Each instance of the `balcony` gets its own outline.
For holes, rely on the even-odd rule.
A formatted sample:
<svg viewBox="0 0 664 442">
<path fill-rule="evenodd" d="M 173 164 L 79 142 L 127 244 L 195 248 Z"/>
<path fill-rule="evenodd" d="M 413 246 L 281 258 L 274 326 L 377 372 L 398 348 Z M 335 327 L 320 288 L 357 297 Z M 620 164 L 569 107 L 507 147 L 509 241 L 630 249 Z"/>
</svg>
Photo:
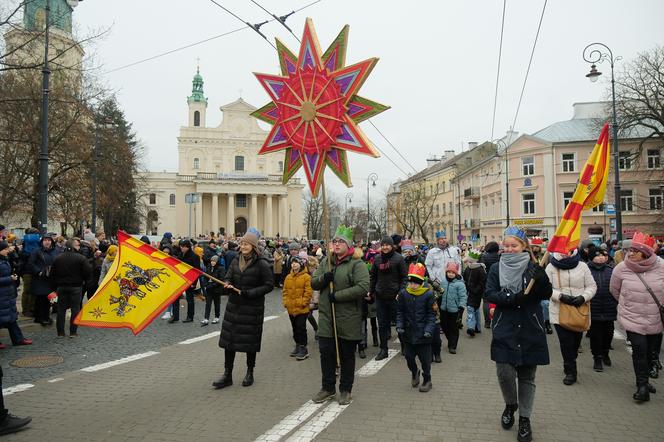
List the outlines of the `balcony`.
<svg viewBox="0 0 664 442">
<path fill-rule="evenodd" d="M 466 188 L 464 191 L 464 198 L 467 199 L 478 199 L 480 198 L 480 194 L 479 187 L 469 187 L 471 188 Z"/>
<path fill-rule="evenodd" d="M 194 175 L 186 175 L 178 174 L 176 179 L 180 182 L 209 181 L 229 181 L 252 182 L 282 182 L 282 175 L 262 175 L 238 173 L 223 173 L 199 172 Z M 300 178 L 291 178 L 288 183 L 290 184 L 300 185 Z"/>
<path fill-rule="evenodd" d="M 479 220 L 471 219 L 465 219 L 464 222 L 464 228 L 471 228 L 479 227 Z"/>
</svg>

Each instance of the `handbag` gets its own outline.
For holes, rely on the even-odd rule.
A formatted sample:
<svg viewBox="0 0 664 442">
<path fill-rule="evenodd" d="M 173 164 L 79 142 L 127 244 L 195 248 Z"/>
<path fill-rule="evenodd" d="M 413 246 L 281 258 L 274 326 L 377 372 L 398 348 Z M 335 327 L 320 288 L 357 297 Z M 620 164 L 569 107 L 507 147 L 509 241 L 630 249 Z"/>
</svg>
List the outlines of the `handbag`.
<svg viewBox="0 0 664 442">
<path fill-rule="evenodd" d="M 653 299 L 658 307 L 662 323 L 664 326 L 664 306 L 659 302 L 654 293 L 648 284 L 646 283 L 641 274 L 637 273 L 635 273 L 639 278 Z"/>
<path fill-rule="evenodd" d="M 567 304 L 561 303 L 559 309 L 559 325 L 568 330 L 576 332 L 583 332 L 589 330 L 590 326 L 590 304 L 587 302 L 578 307 Z M 559 287 L 562 288 L 560 272 L 557 268 L 557 275 Z"/>
</svg>

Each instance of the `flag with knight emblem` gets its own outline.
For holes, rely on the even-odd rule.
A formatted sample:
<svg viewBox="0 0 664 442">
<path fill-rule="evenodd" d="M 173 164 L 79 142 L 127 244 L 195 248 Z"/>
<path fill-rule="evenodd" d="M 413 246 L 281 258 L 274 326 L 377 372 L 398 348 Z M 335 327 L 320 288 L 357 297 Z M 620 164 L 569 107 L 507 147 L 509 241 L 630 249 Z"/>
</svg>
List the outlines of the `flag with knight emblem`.
<svg viewBox="0 0 664 442">
<path fill-rule="evenodd" d="M 118 252 L 109 270 L 94 295 L 83 307 L 74 322 L 78 325 L 105 328 L 129 328 L 136 335 L 151 323 L 165 308 L 176 300 L 203 272 L 194 268 L 167 254 L 162 252 L 122 231 L 118 231 Z"/>
</svg>

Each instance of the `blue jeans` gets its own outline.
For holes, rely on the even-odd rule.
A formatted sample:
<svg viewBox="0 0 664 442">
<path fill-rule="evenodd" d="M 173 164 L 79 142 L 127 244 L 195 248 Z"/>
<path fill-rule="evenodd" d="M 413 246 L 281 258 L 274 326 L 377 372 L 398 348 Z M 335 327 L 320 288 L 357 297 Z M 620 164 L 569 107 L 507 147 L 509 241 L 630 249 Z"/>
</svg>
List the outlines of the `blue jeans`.
<svg viewBox="0 0 664 442">
<path fill-rule="evenodd" d="M 544 321 L 549 321 L 549 305 L 550 301 L 548 300 L 542 300 L 541 303 L 541 305 L 543 316 Z"/>
<path fill-rule="evenodd" d="M 467 316 L 467 329 L 473 330 L 477 332 L 481 332 L 481 328 L 480 324 L 481 320 L 480 314 L 481 310 L 480 308 L 475 309 L 475 308 L 471 306 L 467 306 L 466 310 Z"/>
</svg>

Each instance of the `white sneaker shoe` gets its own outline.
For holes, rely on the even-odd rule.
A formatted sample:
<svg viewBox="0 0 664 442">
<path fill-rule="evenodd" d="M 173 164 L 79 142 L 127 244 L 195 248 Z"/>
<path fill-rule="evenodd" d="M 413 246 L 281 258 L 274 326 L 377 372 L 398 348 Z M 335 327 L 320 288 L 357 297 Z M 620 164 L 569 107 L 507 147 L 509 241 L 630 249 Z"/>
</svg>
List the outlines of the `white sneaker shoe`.
<svg viewBox="0 0 664 442">
<path fill-rule="evenodd" d="M 215 317 L 212 322 L 212 324 L 218 324 L 219 322 L 219 318 Z"/>
<path fill-rule="evenodd" d="M 207 319 L 203 319 L 201 322 L 201 326 L 205 326 L 209 324 L 209 320 Z"/>
<path fill-rule="evenodd" d="M 163 314 L 165 315 L 162 315 L 161 319 L 171 319 L 172 315 L 173 314 L 169 311 L 168 311 Z"/>
</svg>

